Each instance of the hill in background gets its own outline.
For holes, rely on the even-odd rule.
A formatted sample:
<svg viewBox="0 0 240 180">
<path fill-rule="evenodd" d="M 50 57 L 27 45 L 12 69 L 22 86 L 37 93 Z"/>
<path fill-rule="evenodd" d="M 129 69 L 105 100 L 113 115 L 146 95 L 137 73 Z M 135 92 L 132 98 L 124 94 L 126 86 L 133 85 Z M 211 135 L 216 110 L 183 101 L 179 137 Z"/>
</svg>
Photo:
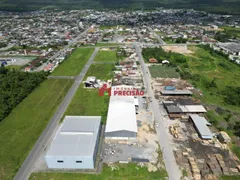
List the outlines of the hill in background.
<svg viewBox="0 0 240 180">
<path fill-rule="evenodd" d="M 43 9 L 107 9 L 124 9 L 128 10 L 145 9 L 150 9 L 158 7 L 175 8 L 192 8 L 200 10 L 203 10 L 211 12 L 234 13 L 232 12 L 239 13 L 240 11 L 240 0 L 54 0 L 56 1 L 48 0 L 0 0 L 0 10 L 15 11 L 25 11 Z"/>
</svg>

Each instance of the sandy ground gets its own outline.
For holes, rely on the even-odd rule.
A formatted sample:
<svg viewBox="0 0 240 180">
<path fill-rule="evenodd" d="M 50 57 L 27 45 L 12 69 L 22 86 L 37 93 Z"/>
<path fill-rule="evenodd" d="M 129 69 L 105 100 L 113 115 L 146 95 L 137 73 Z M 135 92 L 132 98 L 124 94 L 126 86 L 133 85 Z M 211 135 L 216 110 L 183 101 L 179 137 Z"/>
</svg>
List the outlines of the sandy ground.
<svg viewBox="0 0 240 180">
<path fill-rule="evenodd" d="M 163 49 L 166 51 L 170 51 L 183 54 L 189 54 L 194 53 L 192 51 L 188 50 L 187 45 L 185 46 L 181 46 L 183 45 L 179 46 L 175 45 L 177 46 L 163 46 Z"/>
</svg>

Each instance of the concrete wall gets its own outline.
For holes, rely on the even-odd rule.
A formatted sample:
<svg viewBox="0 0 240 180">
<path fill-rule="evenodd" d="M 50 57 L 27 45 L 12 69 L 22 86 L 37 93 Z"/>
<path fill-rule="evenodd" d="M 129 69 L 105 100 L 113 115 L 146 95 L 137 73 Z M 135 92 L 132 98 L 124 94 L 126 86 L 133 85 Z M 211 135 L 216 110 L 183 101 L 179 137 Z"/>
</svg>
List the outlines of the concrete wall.
<svg viewBox="0 0 240 180">
<path fill-rule="evenodd" d="M 93 163 L 95 164 L 96 159 L 99 145 L 99 138 L 102 127 L 100 123 L 100 126 L 97 133 L 98 133 L 96 142 L 93 154 Z"/>
<path fill-rule="evenodd" d="M 45 156 L 45 158 L 48 168 L 59 169 L 94 169 L 94 164 L 93 157 L 91 156 L 72 156 L 74 157 L 68 156 Z M 76 163 L 76 161 L 82 161 L 82 163 Z M 57 161 L 63 161 L 62 163 Z"/>
<path fill-rule="evenodd" d="M 125 130 L 121 131 L 107 132 L 105 134 L 105 138 L 107 139 L 109 138 L 112 139 L 110 138 L 115 139 L 135 139 L 137 137 L 137 133 L 136 132 L 126 131 Z"/>
</svg>

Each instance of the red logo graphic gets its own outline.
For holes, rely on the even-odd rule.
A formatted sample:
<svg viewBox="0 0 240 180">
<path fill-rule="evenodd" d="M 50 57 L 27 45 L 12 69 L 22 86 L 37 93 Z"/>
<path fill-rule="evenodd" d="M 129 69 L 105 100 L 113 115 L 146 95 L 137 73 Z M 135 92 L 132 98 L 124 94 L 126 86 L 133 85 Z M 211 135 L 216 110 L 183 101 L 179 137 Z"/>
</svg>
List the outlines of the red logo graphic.
<svg viewBox="0 0 240 180">
<path fill-rule="evenodd" d="M 112 88 L 108 88 L 107 85 L 108 84 L 104 84 L 99 90 L 99 95 L 102 96 L 112 96 L 110 95 L 117 96 L 142 96 L 144 95 L 144 91 L 143 90 L 139 90 L 134 88 L 126 88 L 128 87 L 123 88 L 113 87 L 113 90 Z M 110 93 L 112 92 L 113 94 Z"/>
<path fill-rule="evenodd" d="M 104 84 L 99 90 L 99 95 L 102 96 L 111 96 L 111 88 L 107 88 L 107 84 Z"/>
</svg>

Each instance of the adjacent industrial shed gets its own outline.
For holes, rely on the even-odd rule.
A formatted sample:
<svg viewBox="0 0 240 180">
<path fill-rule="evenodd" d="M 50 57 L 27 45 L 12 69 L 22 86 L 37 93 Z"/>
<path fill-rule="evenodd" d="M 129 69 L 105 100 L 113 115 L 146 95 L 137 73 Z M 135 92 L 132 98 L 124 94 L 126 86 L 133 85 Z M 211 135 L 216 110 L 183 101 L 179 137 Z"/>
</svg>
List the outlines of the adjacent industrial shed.
<svg viewBox="0 0 240 180">
<path fill-rule="evenodd" d="M 190 118 L 192 121 L 196 129 L 196 130 L 201 138 L 204 139 L 212 139 L 213 137 L 213 135 L 207 125 L 210 125 L 210 123 L 208 123 L 208 122 L 205 118 L 195 114 L 191 114 L 190 117 Z"/>
<path fill-rule="evenodd" d="M 94 169 L 95 162 L 97 153 L 100 127 L 101 117 L 99 116 L 66 116 L 63 123 L 56 134 L 51 144 L 50 148 L 45 157 L 48 168 L 61 169 Z"/>
<path fill-rule="evenodd" d="M 136 113 L 134 97 L 132 96 L 111 96 L 110 99 L 109 107 L 108 111 L 106 128 L 105 133 L 105 138 L 108 139 L 135 139 L 137 135 L 137 128 Z"/>
<path fill-rule="evenodd" d="M 192 94 L 192 92 L 188 90 L 162 90 L 160 91 L 162 95 L 167 96 L 191 96 Z"/>
</svg>

